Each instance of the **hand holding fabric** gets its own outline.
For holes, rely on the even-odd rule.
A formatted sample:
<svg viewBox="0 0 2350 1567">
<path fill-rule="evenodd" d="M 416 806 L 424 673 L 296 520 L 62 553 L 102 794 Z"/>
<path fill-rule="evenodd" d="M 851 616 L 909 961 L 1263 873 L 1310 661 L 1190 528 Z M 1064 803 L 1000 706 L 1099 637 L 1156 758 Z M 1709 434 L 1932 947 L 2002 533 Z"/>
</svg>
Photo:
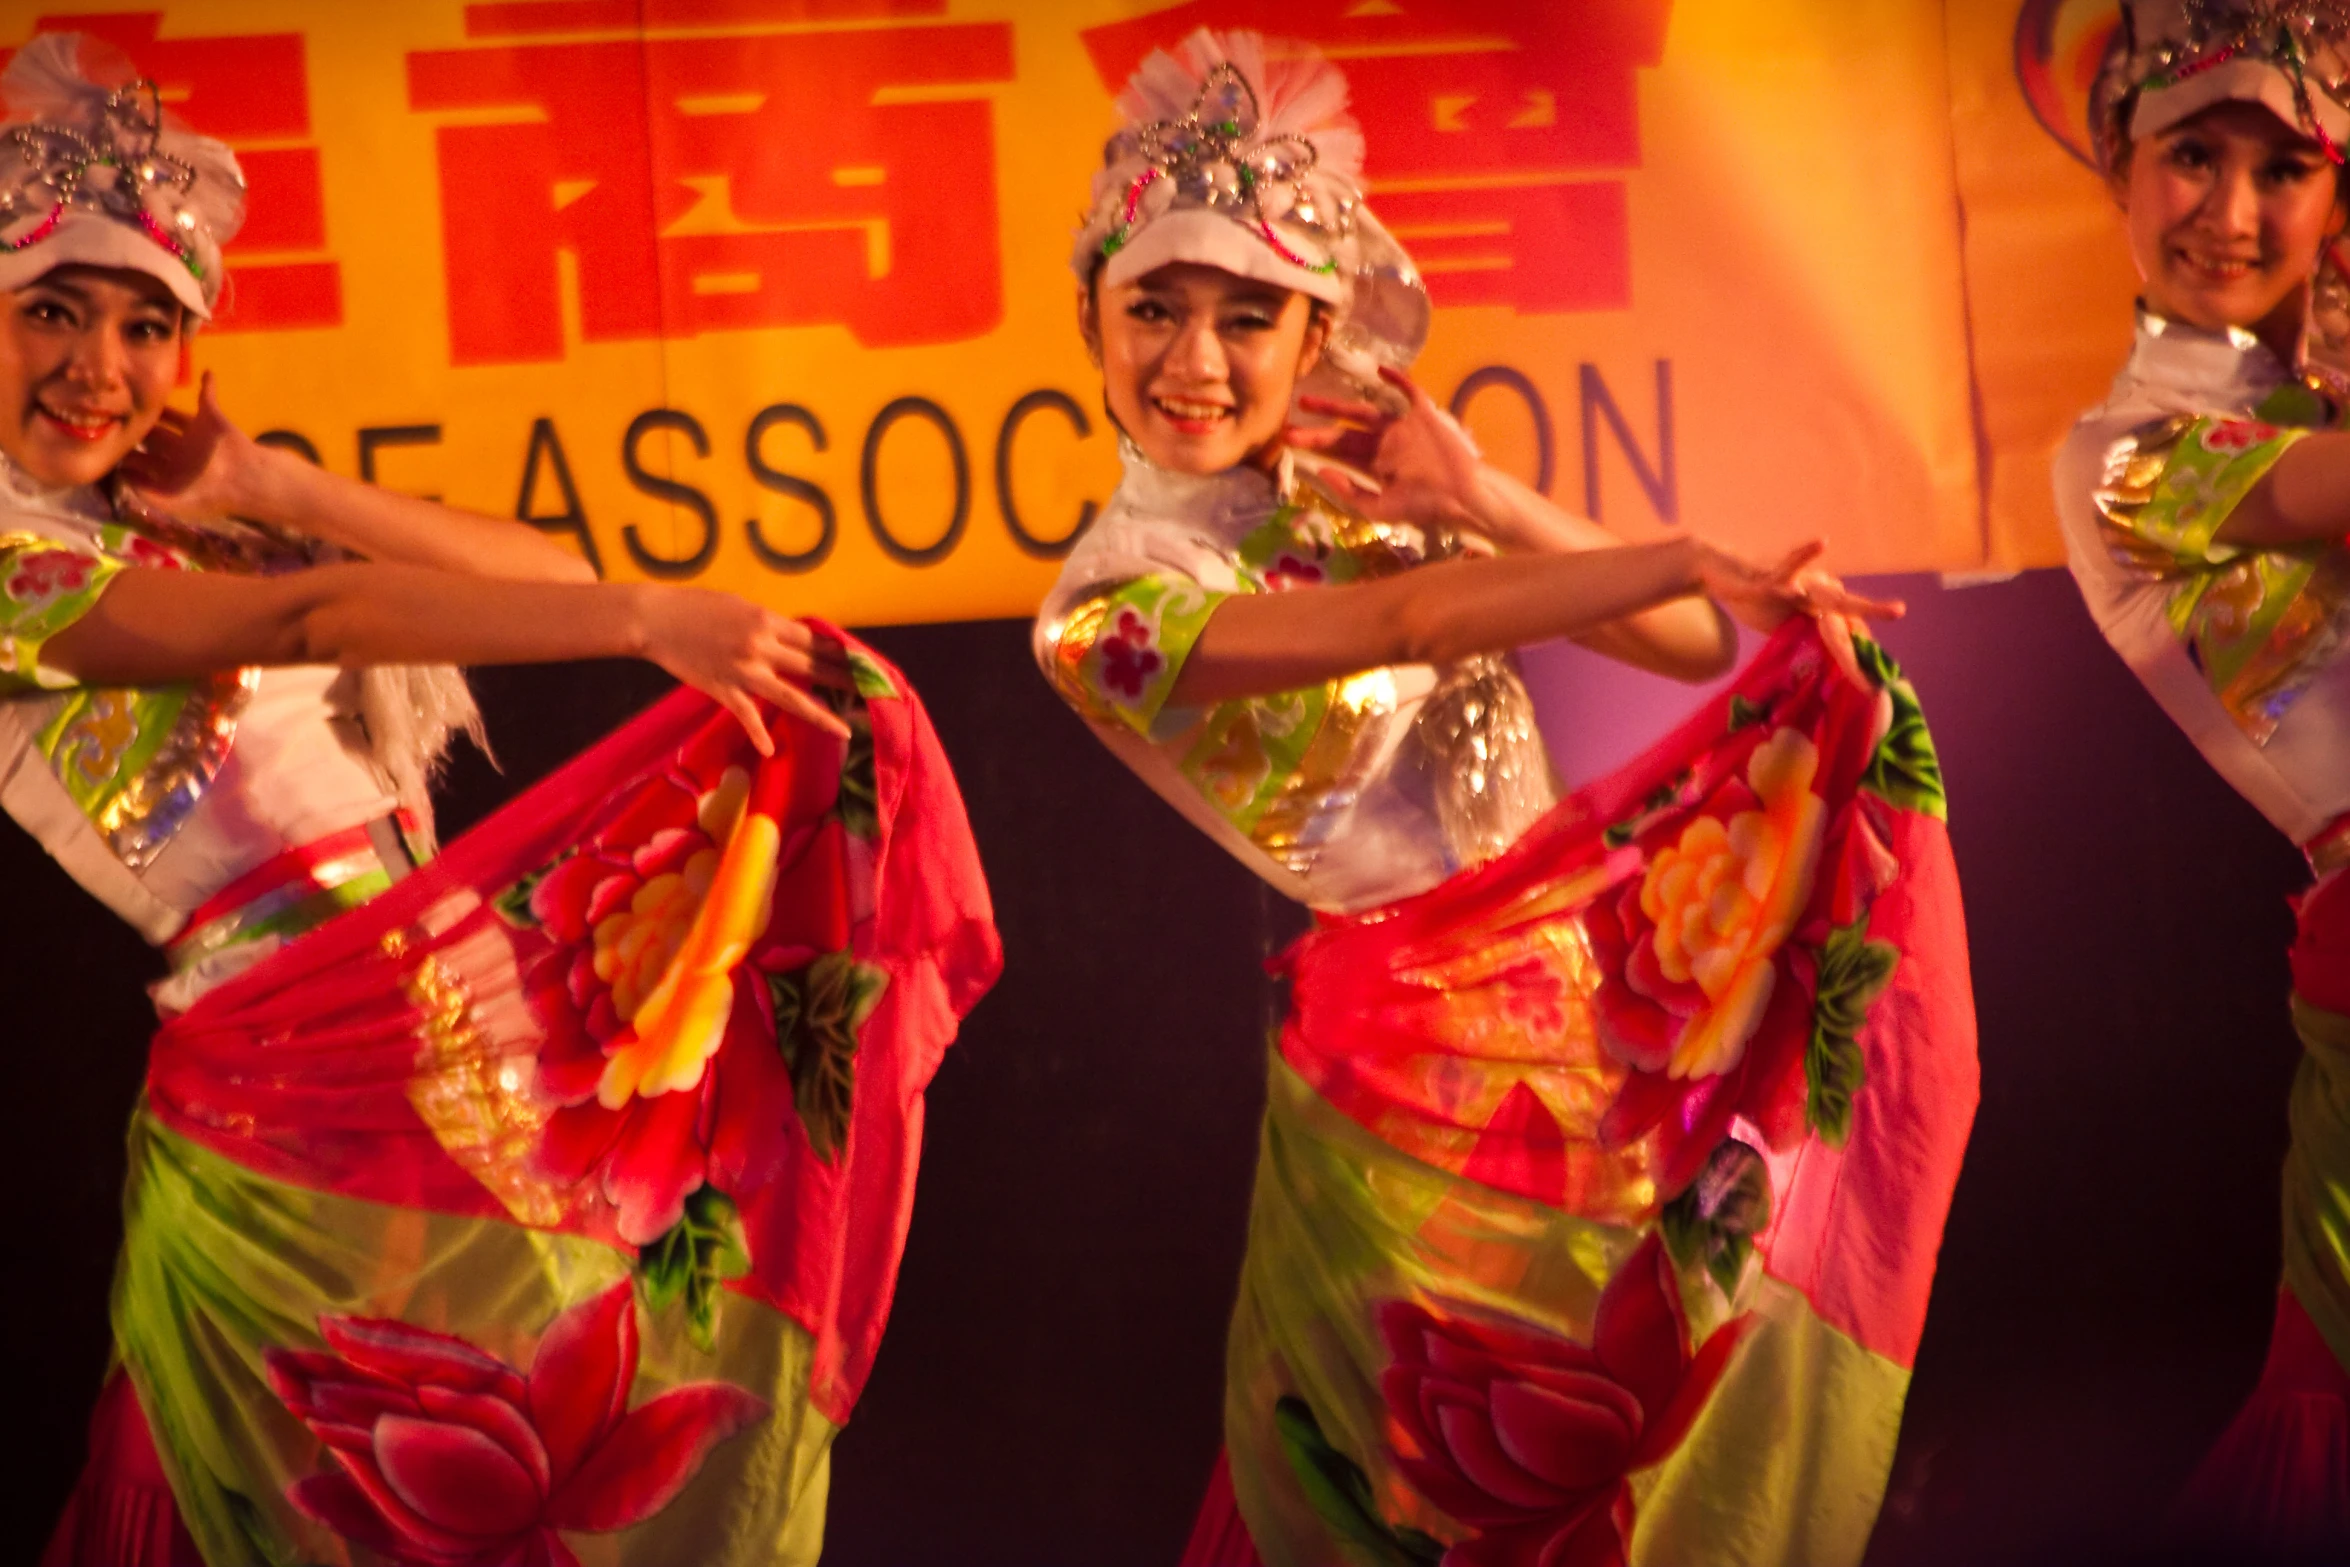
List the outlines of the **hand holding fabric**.
<svg viewBox="0 0 2350 1567">
<path fill-rule="evenodd" d="M 808 691 L 810 686 L 847 690 L 852 680 L 842 645 L 811 627 L 732 594 L 713 590 L 655 584 L 643 587 L 640 608 L 645 656 L 682 682 L 710 696 L 740 722 L 762 756 L 774 755 L 774 744 L 759 708 L 763 700 L 825 732 L 847 738 L 846 725 Z"/>
<path fill-rule="evenodd" d="M 1805 615 L 1833 624 L 1837 633 L 1830 641 L 1841 640 L 1849 651 L 1849 620 L 1897 619 L 1907 611 L 1902 601 L 1863 597 L 1847 589 L 1838 578 L 1813 566 L 1825 551 L 1825 541 L 1815 539 L 1795 548 L 1773 565 L 1763 566 L 1714 545 L 1700 542 L 1697 569 L 1701 591 L 1746 627 L 1769 635 L 1795 615 Z"/>
</svg>

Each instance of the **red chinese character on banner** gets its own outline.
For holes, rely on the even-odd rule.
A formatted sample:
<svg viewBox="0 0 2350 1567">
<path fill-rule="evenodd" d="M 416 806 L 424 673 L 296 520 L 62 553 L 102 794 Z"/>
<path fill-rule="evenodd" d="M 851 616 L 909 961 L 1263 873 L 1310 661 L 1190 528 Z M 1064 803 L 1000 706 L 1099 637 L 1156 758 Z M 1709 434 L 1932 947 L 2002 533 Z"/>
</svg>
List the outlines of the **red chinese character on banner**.
<svg viewBox="0 0 2350 1567">
<path fill-rule="evenodd" d="M 326 247 L 319 149 L 306 143 L 311 133 L 303 38 L 299 32 L 159 39 L 161 11 L 41 16 L 33 33 L 77 31 L 120 49 L 140 74 L 155 81 L 165 106 L 196 131 L 221 139 L 234 149 L 249 186 L 246 224 L 225 251 L 230 280 L 209 331 L 230 331 L 339 325 L 342 319 L 339 265 L 318 256 Z"/>
<path fill-rule="evenodd" d="M 1366 174 L 1380 218 L 1406 243 L 1441 305 L 1504 304 L 1534 312 L 1625 308 L 1632 300 L 1625 183 L 1603 173 L 1639 167 L 1637 72 L 1661 61 L 1670 0 L 1419 0 L 1408 7 L 1362 0 L 1291 0 L 1270 32 L 1319 46 L 1345 69 L 1369 146 Z M 1196 27 L 1264 27 L 1265 12 L 1249 0 L 1198 0 L 1083 34 L 1099 78 L 1115 93 L 1151 48 L 1174 45 Z"/>
<path fill-rule="evenodd" d="M 930 343 L 980 336 L 1001 318 L 1001 289 L 991 110 L 984 97 L 940 92 L 1013 78 L 1010 26 L 980 24 L 646 38 L 639 29 L 940 14 L 944 0 L 523 0 L 467 8 L 468 36 L 498 37 L 630 27 L 629 37 L 419 52 L 408 56 L 409 103 L 419 111 L 520 110 L 510 122 L 446 124 L 437 131 L 452 359 L 461 365 L 559 359 L 565 351 L 558 255 L 575 257 L 580 335 L 589 342 L 826 322 L 843 323 L 866 345 Z"/>
</svg>

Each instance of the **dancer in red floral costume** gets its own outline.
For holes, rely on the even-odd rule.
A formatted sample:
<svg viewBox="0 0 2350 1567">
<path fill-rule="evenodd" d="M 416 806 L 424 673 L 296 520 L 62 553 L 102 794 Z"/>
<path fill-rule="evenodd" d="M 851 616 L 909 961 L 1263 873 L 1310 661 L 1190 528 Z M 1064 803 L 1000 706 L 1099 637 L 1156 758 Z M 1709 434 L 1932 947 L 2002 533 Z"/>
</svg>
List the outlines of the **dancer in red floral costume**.
<svg viewBox="0 0 2350 1567">
<path fill-rule="evenodd" d="M 1909 685 L 1841 616 L 1892 612 L 1807 569 L 1816 549 L 1761 567 L 1687 537 L 1628 544 L 1494 472 L 1404 374 L 1429 323 L 1425 292 L 1355 181 L 1363 150 L 1339 74 L 1306 50 L 1202 33 L 1137 72 L 1075 255 L 1086 332 L 1125 443 L 1123 482 L 1067 563 L 1036 627 L 1039 662 L 1114 753 L 1190 820 L 1318 920 L 1281 962 L 1292 1004 L 1274 1052 L 1247 1256 L 1228 1346 L 1226 1450 L 1186 1567 L 1315 1567 L 1337 1560 L 1474 1567 L 1857 1562 L 1882 1495 L 1947 1205 L 1976 1096 L 1971 1007 L 1938 767 Z M 1737 644 L 1711 600 L 1777 636 L 1734 686 L 1643 759 L 1562 801 L 1509 649 L 1559 635 L 1689 679 L 1722 673 Z"/>
<path fill-rule="evenodd" d="M 2343 635 L 2350 622 L 2350 435 L 2350 252 L 2343 247 L 2350 134 L 2350 7 L 2337 0 L 2129 0 L 2094 83 L 2091 132 L 2142 282 L 2133 347 L 2105 402 L 2083 415 L 2056 461 L 2055 492 L 2072 572 L 2107 642 L 2220 775 L 2305 852 L 2319 880 L 2297 903 L 2292 1018 L 2305 1050 L 2291 1098 L 2292 1143 L 2283 1181 L 2283 1264 L 2269 1355 L 2258 1386 L 2186 1490 L 2179 1524 L 2216 1550 L 2305 1552 L 2329 1562 L 2350 1555 L 2350 1082 L 2350 676 Z"/>
<path fill-rule="evenodd" d="M 10 62 L 0 217 L 0 806 L 170 958 L 143 1101 L 135 1114 L 113 1321 L 117 1362 L 93 1422 L 91 1459 L 44 1558 L 56 1567 L 397 1562 L 448 1567 L 815 1562 L 832 1444 L 873 1362 L 910 1213 L 925 1083 L 1000 958 L 961 803 L 920 706 L 895 672 L 840 635 L 691 588 L 603 585 L 539 533 L 341 481 L 245 439 L 204 392 L 194 416 L 165 410 L 188 333 L 215 303 L 243 189 L 227 149 L 171 125 L 154 94 L 65 35 L 37 38 Z M 623 655 L 650 657 L 688 684 L 434 856 L 425 783 L 449 732 L 477 722 L 455 664 Z"/>
</svg>

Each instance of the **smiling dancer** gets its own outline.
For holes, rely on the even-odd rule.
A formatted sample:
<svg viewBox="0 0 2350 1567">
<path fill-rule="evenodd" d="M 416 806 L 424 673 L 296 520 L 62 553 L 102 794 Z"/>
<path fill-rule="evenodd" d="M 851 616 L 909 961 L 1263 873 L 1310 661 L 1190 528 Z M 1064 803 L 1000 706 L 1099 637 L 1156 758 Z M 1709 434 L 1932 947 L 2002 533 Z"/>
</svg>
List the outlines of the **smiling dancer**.
<svg viewBox="0 0 2350 1567">
<path fill-rule="evenodd" d="M 1428 303 L 1408 259 L 1361 198 L 1362 143 L 1339 72 L 1306 50 L 1274 55 L 1252 35 L 1197 35 L 1136 73 L 1074 253 L 1082 326 L 1122 439 L 1124 478 L 1046 601 L 1035 649 L 1051 681 L 1113 751 L 1198 828 L 1319 920 L 1282 962 L 1292 1006 L 1273 1057 L 1248 1249 L 1229 1339 L 1226 1446 L 1186 1563 L 1713 1564 L 1857 1561 L 1876 1513 L 1976 1082 L 1963 946 L 1931 743 L 1898 671 L 1837 618 L 1898 612 L 1809 571 L 1813 547 L 1764 568 L 1688 536 L 1629 545 L 1494 471 L 1404 374 L 1426 333 Z M 1736 648 L 1722 610 L 1779 635 L 1739 682 L 1643 760 L 1561 802 L 1509 648 L 1558 635 L 1686 680 L 1720 674 Z"/>
<path fill-rule="evenodd" d="M 576 1564 L 573 1543 L 597 1535 L 599 1563 L 813 1563 L 821 1536 L 829 1446 L 872 1360 L 911 1201 L 922 1082 L 997 963 L 986 899 L 954 789 L 911 693 L 865 653 L 726 594 L 598 583 L 529 526 L 461 515 L 332 477 L 243 438 L 206 394 L 193 417 L 164 410 L 190 335 L 217 303 L 244 190 L 228 149 L 169 124 L 153 91 L 56 34 L 18 50 L 0 85 L 0 620 L 0 806 L 170 961 L 131 1153 L 112 1317 L 117 1361 L 92 1424 L 90 1460 L 43 1561 L 59 1567 L 374 1561 Z M 630 653 L 691 683 L 433 858 L 426 781 L 449 732 L 477 719 L 452 662 L 515 662 Z M 75 985 L 79 976 L 15 974 L 18 986 Z"/>
<path fill-rule="evenodd" d="M 2350 748 L 2350 554 L 2350 435 L 2339 434 L 2350 362 L 2350 286 L 2341 270 L 2350 110 L 2350 8 L 2325 0 L 2285 5 L 2169 1 L 2129 5 L 2095 88 L 2091 126 L 2142 280 L 2135 346 L 2107 401 L 2084 417 L 2059 456 L 2055 485 L 2073 572 L 2104 636 L 2220 774 L 2308 854 L 2318 884 L 2297 901 L 2293 1018 L 2306 1050 L 2293 1091 L 2283 1202 L 2283 1280 L 2267 1364 L 2254 1394 L 2198 1473 L 2185 1502 L 2189 1522 L 2229 1544 L 2344 1549 L 2350 1538 L 2350 1090 Z"/>
</svg>

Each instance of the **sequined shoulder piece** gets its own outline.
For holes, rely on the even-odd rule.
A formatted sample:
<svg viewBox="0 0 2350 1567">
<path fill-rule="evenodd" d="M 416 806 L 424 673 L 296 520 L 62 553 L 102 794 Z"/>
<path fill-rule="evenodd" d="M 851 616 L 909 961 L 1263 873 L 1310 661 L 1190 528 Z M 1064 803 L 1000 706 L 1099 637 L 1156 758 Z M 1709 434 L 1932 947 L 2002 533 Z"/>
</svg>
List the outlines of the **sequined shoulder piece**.
<svg viewBox="0 0 2350 1567">
<path fill-rule="evenodd" d="M 126 568 L 188 569 L 189 554 L 129 524 L 56 517 L 56 533 L 26 529 L 0 533 L 0 695 L 22 705 L 23 729 L 75 804 L 123 864 L 137 871 L 153 860 L 209 787 L 228 758 L 237 722 L 258 684 L 258 670 L 246 669 L 199 680 L 146 687 L 85 687 L 41 662 L 43 645 L 89 612 L 114 576 Z"/>
<path fill-rule="evenodd" d="M 2102 536 L 2113 559 L 2133 577 L 2162 587 L 2167 621 L 2232 718 L 2254 742 L 2265 742 L 2290 705 L 2338 649 L 2350 614 L 2350 556 L 2341 548 L 2250 549 L 2218 541 L 2220 528 L 2284 453 L 2311 431 L 2252 418 L 2181 414 L 2149 422 L 2124 434 L 2109 447 L 2095 499 Z"/>
</svg>

